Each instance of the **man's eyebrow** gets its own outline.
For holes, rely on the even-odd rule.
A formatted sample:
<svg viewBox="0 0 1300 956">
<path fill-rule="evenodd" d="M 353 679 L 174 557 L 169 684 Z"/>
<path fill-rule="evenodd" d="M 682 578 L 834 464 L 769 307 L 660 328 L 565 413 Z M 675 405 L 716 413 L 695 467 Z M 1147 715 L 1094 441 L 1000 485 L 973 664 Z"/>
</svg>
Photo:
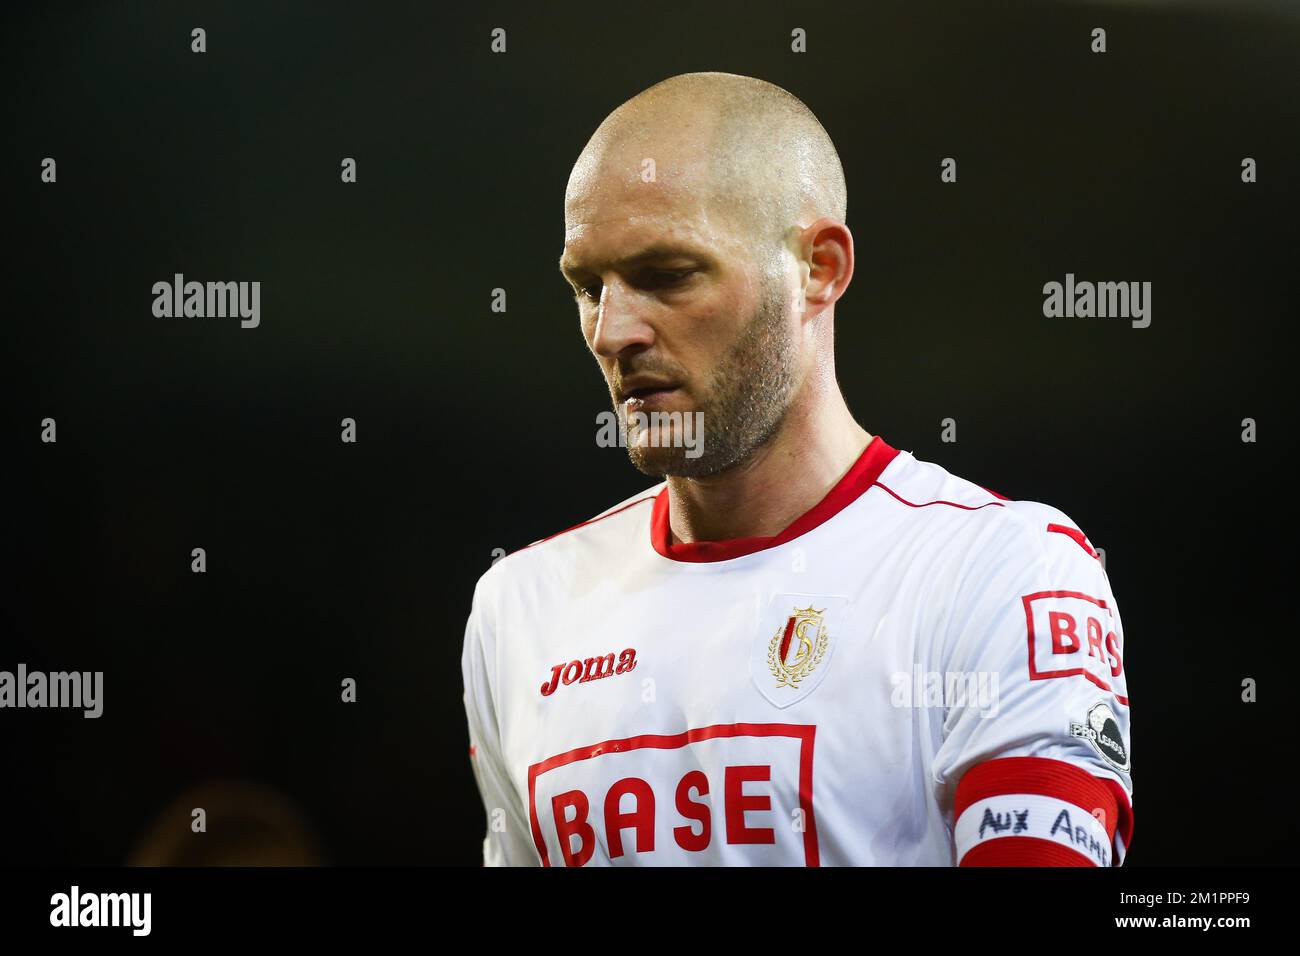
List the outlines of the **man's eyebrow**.
<svg viewBox="0 0 1300 956">
<path fill-rule="evenodd" d="M 627 266 L 657 259 L 676 257 L 704 260 L 708 257 L 695 247 L 668 243 L 652 244 L 632 254 L 609 262 L 613 266 Z M 563 275 L 569 276 L 579 273 L 591 271 L 591 266 L 576 260 L 567 260 L 563 253 L 558 264 Z"/>
</svg>

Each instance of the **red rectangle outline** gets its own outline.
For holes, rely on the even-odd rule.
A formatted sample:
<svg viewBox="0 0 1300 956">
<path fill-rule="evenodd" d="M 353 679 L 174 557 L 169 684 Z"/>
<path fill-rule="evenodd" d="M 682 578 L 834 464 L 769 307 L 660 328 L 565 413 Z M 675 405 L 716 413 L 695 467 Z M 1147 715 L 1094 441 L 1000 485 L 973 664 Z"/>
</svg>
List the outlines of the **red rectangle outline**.
<svg viewBox="0 0 1300 956">
<path fill-rule="evenodd" d="M 1023 596 L 1022 600 L 1026 613 L 1028 640 L 1028 663 L 1030 680 L 1038 680 L 1080 675 L 1086 678 L 1100 688 L 1115 695 L 1116 700 L 1125 706 L 1129 706 L 1129 699 L 1118 694 L 1105 682 L 1083 667 L 1049 672 L 1045 671 L 1041 672 L 1036 669 L 1034 652 L 1035 638 L 1032 606 L 1032 601 L 1048 597 L 1064 597 L 1080 599 L 1093 603 L 1110 613 L 1110 609 L 1104 600 L 1080 592 L 1070 591 L 1043 591 Z"/>
<path fill-rule="evenodd" d="M 551 769 L 607 753 L 622 752 L 645 748 L 662 749 L 675 749 L 704 740 L 722 737 L 790 737 L 800 740 L 799 781 L 799 801 L 806 824 L 804 835 L 805 866 L 819 867 L 819 853 L 813 807 L 813 754 L 815 725 L 733 723 L 712 725 L 672 735 L 642 735 L 599 743 L 574 749 L 551 757 L 530 766 L 528 774 L 529 810 L 533 838 L 543 866 L 551 866 L 535 807 L 536 778 Z"/>
</svg>

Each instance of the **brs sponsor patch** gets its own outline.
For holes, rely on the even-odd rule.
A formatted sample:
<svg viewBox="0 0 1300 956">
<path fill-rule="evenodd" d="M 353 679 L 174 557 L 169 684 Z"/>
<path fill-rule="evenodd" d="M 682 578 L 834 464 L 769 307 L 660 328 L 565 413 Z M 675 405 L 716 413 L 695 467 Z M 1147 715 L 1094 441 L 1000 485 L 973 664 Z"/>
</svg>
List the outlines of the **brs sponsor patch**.
<svg viewBox="0 0 1300 956">
<path fill-rule="evenodd" d="M 628 865 L 818 865 L 817 833 L 813 814 L 812 769 L 814 726 L 789 724 L 721 724 L 670 735 L 646 735 L 598 743 L 560 754 L 530 766 L 528 780 L 530 821 L 534 842 L 543 866 Z"/>
<path fill-rule="evenodd" d="M 1022 597 L 1027 622 L 1029 675 L 1031 680 L 1076 676 L 1083 677 L 1102 689 L 1113 693 L 1121 704 L 1128 705 L 1122 655 L 1122 641 L 1115 629 L 1114 616 L 1104 600 L 1077 591 L 1042 591 Z"/>
</svg>

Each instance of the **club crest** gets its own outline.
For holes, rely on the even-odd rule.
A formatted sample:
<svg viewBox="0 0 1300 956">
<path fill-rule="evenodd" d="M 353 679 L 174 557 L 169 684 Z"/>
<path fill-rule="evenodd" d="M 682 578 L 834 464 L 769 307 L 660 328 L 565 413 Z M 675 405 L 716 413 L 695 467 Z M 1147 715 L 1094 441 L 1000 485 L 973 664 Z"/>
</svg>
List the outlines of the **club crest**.
<svg viewBox="0 0 1300 956">
<path fill-rule="evenodd" d="M 848 602 L 844 597 L 782 594 L 773 597 L 762 617 L 760 636 L 756 640 L 751 666 L 752 675 L 758 688 L 771 703 L 783 708 L 807 696 L 823 680 L 833 650 L 842 628 L 846 625 Z"/>
<path fill-rule="evenodd" d="M 824 610 L 811 607 L 796 609 L 769 642 L 768 664 L 772 674 L 776 679 L 776 687 L 795 687 L 814 670 L 824 657 L 829 644 L 829 638 L 823 617 Z"/>
</svg>

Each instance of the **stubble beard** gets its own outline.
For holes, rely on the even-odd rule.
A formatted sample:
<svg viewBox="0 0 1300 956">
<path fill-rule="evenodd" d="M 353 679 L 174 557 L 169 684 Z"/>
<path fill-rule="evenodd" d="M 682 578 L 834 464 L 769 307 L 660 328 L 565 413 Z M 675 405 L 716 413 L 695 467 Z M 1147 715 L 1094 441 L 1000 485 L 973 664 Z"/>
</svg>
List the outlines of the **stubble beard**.
<svg viewBox="0 0 1300 956">
<path fill-rule="evenodd" d="M 696 411 L 703 412 L 702 427 L 703 451 L 696 457 L 687 457 L 694 450 L 686 447 L 645 447 L 629 439 L 628 453 L 634 467 L 649 477 L 703 478 L 723 472 L 748 459 L 777 433 L 789 408 L 796 379 L 796 348 L 788 322 L 788 308 L 783 288 L 773 277 L 765 277 L 759 305 L 714 374 L 707 392 Z"/>
</svg>

